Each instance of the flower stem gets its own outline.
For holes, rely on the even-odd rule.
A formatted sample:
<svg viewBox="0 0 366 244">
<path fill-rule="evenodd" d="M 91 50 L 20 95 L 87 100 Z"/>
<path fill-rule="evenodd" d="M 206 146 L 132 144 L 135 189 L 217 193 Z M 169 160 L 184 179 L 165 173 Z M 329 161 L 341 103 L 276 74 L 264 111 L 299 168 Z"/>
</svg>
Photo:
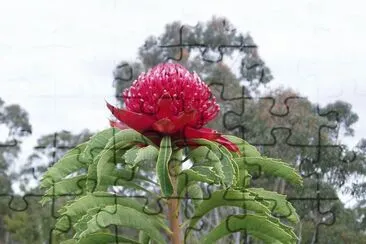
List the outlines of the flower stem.
<svg viewBox="0 0 366 244">
<path fill-rule="evenodd" d="M 179 215 L 179 200 L 177 199 L 172 198 L 168 200 L 168 216 L 172 233 L 171 238 L 171 243 L 174 244 L 180 244 L 180 234 Z"/>
<path fill-rule="evenodd" d="M 171 243 L 174 244 L 181 244 L 181 230 L 179 220 L 179 197 L 177 191 L 177 176 L 180 172 L 181 168 L 180 166 L 181 162 L 182 154 L 181 150 L 177 151 L 179 152 L 173 153 L 172 158 L 169 163 L 169 169 L 171 181 L 174 191 L 173 190 L 173 194 L 170 198 L 169 197 L 167 202 L 168 206 L 168 218 L 170 226 L 172 232 L 171 239 Z"/>
</svg>

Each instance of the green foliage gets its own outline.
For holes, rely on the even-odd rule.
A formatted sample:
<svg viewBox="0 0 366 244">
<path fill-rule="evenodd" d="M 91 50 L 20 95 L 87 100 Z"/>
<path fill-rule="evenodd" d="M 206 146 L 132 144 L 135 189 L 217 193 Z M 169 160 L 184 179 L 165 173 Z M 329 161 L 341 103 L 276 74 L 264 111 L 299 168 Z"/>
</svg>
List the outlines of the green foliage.
<svg viewBox="0 0 366 244">
<path fill-rule="evenodd" d="M 186 169 L 182 171 L 181 172 L 178 176 L 178 182 L 177 191 L 179 195 L 183 191 L 184 187 L 185 187 L 192 183 L 199 182 L 203 182 L 211 184 L 214 183 L 218 184 L 220 181 L 220 177 L 208 166 L 194 166 L 189 169 Z"/>
<path fill-rule="evenodd" d="M 264 157 L 243 157 L 235 159 L 239 166 L 246 169 L 250 172 L 255 172 L 264 173 L 283 178 L 291 183 L 296 184 L 302 184 L 302 180 L 300 175 L 288 164 L 276 159 Z"/>
<path fill-rule="evenodd" d="M 116 204 L 107 206 L 101 209 L 96 213 L 92 214 L 90 219 L 87 223 L 86 229 L 80 233 L 80 238 L 85 237 L 102 229 L 111 225 L 115 225 L 133 228 L 143 231 L 147 234 L 150 238 L 158 243 L 165 243 L 164 238 L 155 224 L 155 218 L 135 210 L 135 209 Z"/>
<path fill-rule="evenodd" d="M 41 187 L 47 190 L 41 202 L 45 205 L 49 200 L 62 198 L 67 193 L 77 197 L 73 200 L 69 200 L 66 205 L 59 210 L 60 217 L 55 225 L 59 235 L 70 230 L 74 232 L 74 237 L 81 243 L 99 240 L 103 238 L 110 238 L 113 234 L 109 233 L 107 228 L 102 228 L 101 224 L 91 223 L 94 219 L 105 217 L 109 221 L 106 226 L 114 223 L 130 227 L 136 227 L 140 223 L 147 225 L 141 229 L 153 239 L 162 242 L 162 238 L 157 235 L 159 228 L 169 233 L 169 229 L 165 226 L 160 215 L 151 215 L 151 221 L 146 220 L 146 214 L 149 210 L 137 199 L 128 198 L 109 193 L 108 187 L 121 185 L 126 188 L 142 190 L 153 196 L 153 193 L 139 185 L 139 181 L 154 182 L 139 174 L 137 164 L 131 164 L 131 149 L 138 149 L 135 154 L 140 156 L 136 163 L 141 163 L 153 154 L 156 150 L 156 146 L 148 139 L 133 130 L 125 130 L 107 129 L 95 135 L 88 141 L 69 151 L 53 166 L 44 174 L 41 183 Z M 105 214 L 110 210 L 110 206 L 115 206 L 118 210 L 112 219 Z M 121 214 L 130 214 L 131 218 L 118 223 Z M 140 151 L 138 146 L 144 145 L 147 149 Z M 130 226 L 132 218 L 136 221 L 134 226 Z M 138 222 L 136 215 L 138 211 L 141 217 Z M 92 239 L 87 233 L 94 233 Z M 121 240 L 126 237 L 120 236 Z"/>
<path fill-rule="evenodd" d="M 158 243 L 166 243 L 166 239 L 171 233 L 164 220 L 164 214 L 155 212 L 137 198 L 122 196 L 112 192 L 110 187 L 120 186 L 126 189 L 139 190 L 147 196 L 156 197 L 156 193 L 152 192 L 153 188 L 143 187 L 142 183 L 156 184 L 152 179 L 141 175 L 140 166 L 149 161 L 156 161 L 156 173 L 161 192 L 157 197 L 165 198 L 177 194 L 182 198 L 187 195 L 192 201 L 195 209 L 194 214 L 187 222 L 188 233 L 207 214 L 217 208 L 231 206 L 250 212 L 243 215 L 234 215 L 229 217 L 209 232 L 203 243 L 210 243 L 233 232 L 224 227 L 228 224 L 235 231 L 245 230 L 254 237 L 266 241 L 270 240 L 281 243 L 295 243 L 296 237 L 291 228 L 280 221 L 274 214 L 285 215 L 290 222 L 296 224 L 298 220 L 295 210 L 290 203 L 286 201 L 286 196 L 258 188 L 249 188 L 245 185 L 237 184 L 237 179 L 248 177 L 254 166 L 258 165 L 263 172 L 282 177 L 293 183 L 300 184 L 302 179 L 290 166 L 278 160 L 261 157 L 257 151 L 245 141 L 231 136 L 226 137 L 239 145 L 240 153 L 232 153 L 220 144 L 203 139 L 192 139 L 197 146 L 188 148 L 187 157 L 192 160 L 192 167 L 181 170 L 182 152 L 168 136 L 163 137 L 158 148 L 146 137 L 130 129 L 123 130 L 107 129 L 96 134 L 88 141 L 79 145 L 67 153 L 44 174 L 41 185 L 46 191 L 41 203 L 45 204 L 50 200 L 60 198 L 67 194 L 74 193 L 74 197 L 58 210 L 60 215 L 56 224 L 56 233 L 61 236 L 67 232 L 73 233 L 73 238 L 63 243 L 107 242 L 113 237 L 134 243 L 147 243 L 151 241 Z M 211 193 L 209 197 L 205 197 L 200 183 L 217 185 L 220 189 Z M 122 230 L 126 228 L 136 230 L 135 234 L 124 231 L 128 234 L 113 233 L 110 226 L 117 226 Z"/>
<path fill-rule="evenodd" d="M 253 236 L 268 243 L 296 243 L 297 241 L 296 235 L 289 229 L 281 223 L 273 221 L 268 215 L 259 215 L 248 214 L 244 215 L 232 216 L 229 217 L 213 230 L 204 238 L 203 243 L 212 243 L 218 240 L 226 235 L 239 231 L 246 230 L 248 234 Z"/>
<path fill-rule="evenodd" d="M 94 232 L 96 233 L 89 234 L 89 235 L 82 238 L 81 237 L 79 241 L 74 240 L 76 239 L 71 239 L 63 241 L 59 244 L 77 244 L 75 243 L 82 244 L 90 244 L 111 243 L 125 243 L 138 244 L 141 242 L 137 242 L 133 240 L 116 234 L 111 232 Z"/>
<path fill-rule="evenodd" d="M 32 222 L 32 219 L 30 219 L 30 215 L 26 212 L 20 212 L 11 217 L 7 216 L 3 219 L 7 227 L 7 231 L 8 231 L 13 234 L 14 239 L 19 241 L 23 243 L 33 243 L 38 240 L 39 240 L 39 234 L 36 232 L 32 231 L 32 229 L 28 225 L 29 222 Z M 34 222 L 33 225 L 35 224 Z"/>
<path fill-rule="evenodd" d="M 87 164 L 80 157 L 81 152 L 85 150 L 85 148 L 87 145 L 86 143 L 82 143 L 70 151 L 66 154 L 50 169 L 43 175 L 44 180 L 42 181 L 42 185 L 40 185 L 44 188 L 48 188 L 55 182 L 51 182 L 53 181 L 57 182 L 67 176 L 74 172 L 75 172 L 81 169 L 87 169 Z"/>
<path fill-rule="evenodd" d="M 51 206 L 44 206 L 43 208 L 39 202 L 38 204 L 39 198 L 27 198 L 27 202 L 28 206 L 24 211 L 19 212 L 13 211 L 9 211 L 10 213 L 4 217 L 5 230 L 10 234 L 10 239 L 24 244 L 43 243 L 47 242 L 50 238 L 49 233 L 51 226 L 54 226 L 54 219 L 50 217 Z M 15 195 L 16 202 L 17 204 L 13 207 L 18 207 L 22 206 L 22 198 Z M 20 206 L 16 206 L 19 204 Z"/>
<path fill-rule="evenodd" d="M 247 190 L 251 193 L 255 194 L 257 201 L 263 200 L 272 213 L 278 214 L 280 216 L 285 217 L 290 221 L 295 224 L 299 222 L 299 217 L 296 212 L 295 208 L 293 207 L 291 203 L 286 200 L 286 196 L 275 192 L 265 190 L 262 188 L 248 188 Z"/>
<path fill-rule="evenodd" d="M 224 148 L 223 146 L 205 139 L 191 139 L 192 142 L 196 143 L 201 146 L 201 155 L 200 159 L 206 161 L 206 165 L 215 165 L 214 168 L 216 172 L 221 179 L 223 184 L 228 187 L 236 184 L 236 179 L 238 175 L 234 174 L 238 172 L 238 166 L 231 156 L 224 152 Z M 203 164 L 194 157 L 192 158 L 196 165 L 201 165 Z"/>
<path fill-rule="evenodd" d="M 9 194 L 13 194 L 12 186 L 12 182 L 14 179 L 10 173 L 9 169 L 11 165 L 15 164 L 21 150 L 22 139 L 31 134 L 32 127 L 29 122 L 29 118 L 28 114 L 21 106 L 14 104 L 6 104 L 0 97 L 0 130 L 1 134 L 0 143 L 0 191 L 2 196 L 0 196 L 0 243 L 5 243 L 7 234 L 6 233 L 7 228 L 6 223 L 10 224 L 13 222 L 8 218 L 5 224 L 5 216 L 10 216 L 12 211 L 9 208 L 9 197 L 3 197 Z M 29 239 L 33 239 L 33 236 L 40 236 L 36 233 L 29 233 L 30 228 L 23 228 L 23 230 L 15 230 L 14 228 L 10 228 L 15 238 L 23 240 L 21 236 L 22 234 L 29 234 Z M 17 215 L 17 219 L 15 222 L 22 218 L 29 221 L 28 215 Z"/>
<path fill-rule="evenodd" d="M 245 192 L 234 190 L 220 190 L 212 193 L 209 199 L 202 202 L 195 210 L 195 214 L 190 222 L 189 227 L 193 228 L 200 219 L 207 213 L 215 208 L 223 206 L 234 206 L 242 208 L 247 210 L 256 212 L 262 214 L 266 213 L 270 213 L 269 209 L 264 205 L 256 200 L 255 196 L 250 194 L 250 192 Z"/>
<path fill-rule="evenodd" d="M 173 188 L 169 172 L 169 161 L 172 154 L 172 146 L 170 137 L 166 136 L 162 139 L 161 143 L 157 161 L 156 164 L 156 172 L 159 179 L 160 184 L 163 195 L 164 196 L 171 196 L 173 192 Z"/>
</svg>

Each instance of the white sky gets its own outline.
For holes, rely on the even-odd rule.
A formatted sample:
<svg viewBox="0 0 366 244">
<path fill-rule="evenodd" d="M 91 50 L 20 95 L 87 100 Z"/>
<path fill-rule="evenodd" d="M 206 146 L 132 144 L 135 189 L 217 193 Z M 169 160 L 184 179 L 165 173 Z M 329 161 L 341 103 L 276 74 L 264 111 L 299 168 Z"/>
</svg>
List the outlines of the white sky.
<svg viewBox="0 0 366 244">
<path fill-rule="evenodd" d="M 112 86 L 112 72 L 118 62 L 123 59 L 133 60 L 136 56 L 138 47 L 142 45 L 147 36 L 162 34 L 165 24 L 177 20 L 189 25 L 194 25 L 199 21 L 209 20 L 213 14 L 227 17 L 241 33 L 250 32 L 259 48 L 259 53 L 273 72 L 275 80 L 271 82 L 271 87 L 282 85 L 293 88 L 314 102 L 324 104 L 340 99 L 350 102 L 360 118 L 356 126 L 356 138 L 347 140 L 353 144 L 366 135 L 366 102 L 366 74 L 365 67 L 366 41 L 364 5 L 362 1 L 293 1 L 289 0 L 263 1 L 199 1 L 185 0 L 183 4 L 160 0 L 150 1 L 95 0 L 79 1 L 64 0 L 52 1 L 43 0 L 21 1 L 0 0 L 0 96 L 7 104 L 14 103 L 19 104 L 29 112 L 34 135 L 25 141 L 24 151 L 30 151 L 38 136 L 64 129 L 79 133 L 84 127 L 96 131 L 108 126 L 107 120 L 109 113 L 105 106 L 104 99 L 111 99 L 114 93 Z"/>
</svg>

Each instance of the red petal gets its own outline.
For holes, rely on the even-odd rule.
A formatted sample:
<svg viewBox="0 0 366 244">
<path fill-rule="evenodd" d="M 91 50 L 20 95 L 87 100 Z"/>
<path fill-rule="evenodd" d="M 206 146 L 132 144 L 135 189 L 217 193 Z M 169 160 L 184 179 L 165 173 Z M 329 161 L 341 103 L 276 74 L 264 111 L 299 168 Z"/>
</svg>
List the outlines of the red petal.
<svg viewBox="0 0 366 244">
<path fill-rule="evenodd" d="M 130 128 L 127 126 L 127 125 L 120 121 L 111 121 L 110 119 L 109 123 L 110 121 L 110 126 L 113 127 L 118 128 L 123 130 L 124 129 Z"/>
<path fill-rule="evenodd" d="M 159 146 L 162 138 L 161 134 L 158 132 L 154 131 L 150 130 L 152 131 L 147 131 L 143 133 L 143 135 L 149 138 L 155 145 Z"/>
<path fill-rule="evenodd" d="M 166 93 L 162 95 L 158 102 L 158 110 L 156 114 L 156 117 L 159 119 L 165 118 L 169 118 L 171 117 L 173 113 L 171 109 L 172 101 L 172 99 L 170 95 Z"/>
<path fill-rule="evenodd" d="M 217 142 L 221 144 L 231 151 L 240 153 L 239 149 L 236 144 L 233 143 L 225 138 L 221 136 L 215 140 Z"/>
<path fill-rule="evenodd" d="M 114 116 L 119 120 L 124 123 L 131 128 L 141 132 L 151 128 L 152 124 L 156 121 L 155 119 L 147 115 L 135 113 L 127 110 L 119 109 L 107 103 L 107 106 Z"/>
<path fill-rule="evenodd" d="M 191 127 L 185 127 L 184 130 L 184 137 L 188 139 L 191 138 L 203 138 L 211 141 L 216 139 L 221 135 L 216 131 L 214 130 L 209 128 L 205 128 L 195 129 Z"/>
<path fill-rule="evenodd" d="M 174 144 L 179 147 L 182 148 L 188 146 L 192 149 L 196 149 L 194 148 L 201 146 L 198 143 L 194 142 L 187 140 L 189 141 L 184 141 L 180 140 L 174 143 Z"/>
<path fill-rule="evenodd" d="M 152 126 L 153 129 L 162 133 L 167 133 L 169 134 L 174 132 L 175 126 L 173 122 L 169 119 L 167 118 L 163 118 L 154 123 Z"/>
<path fill-rule="evenodd" d="M 205 128 L 195 129 L 190 127 L 186 127 L 184 131 L 184 135 L 187 140 L 186 144 L 190 145 L 194 145 L 188 141 L 191 138 L 203 138 L 208 140 L 217 142 L 221 144 L 231 151 L 235 152 L 239 152 L 239 148 L 233 143 L 225 138 L 220 134 L 214 130 L 209 128 Z"/>
<path fill-rule="evenodd" d="M 196 116 L 197 114 L 195 110 L 192 110 L 188 112 L 185 112 L 177 117 L 172 119 L 173 122 L 175 126 L 175 131 L 177 131 L 181 129 L 185 126 L 190 122 L 196 119 Z"/>
</svg>

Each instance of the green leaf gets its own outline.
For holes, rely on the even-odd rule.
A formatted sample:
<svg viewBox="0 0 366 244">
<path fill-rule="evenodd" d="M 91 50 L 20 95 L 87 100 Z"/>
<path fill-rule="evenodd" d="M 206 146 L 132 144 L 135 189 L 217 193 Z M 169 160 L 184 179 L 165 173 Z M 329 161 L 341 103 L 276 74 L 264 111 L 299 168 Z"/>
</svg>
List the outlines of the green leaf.
<svg viewBox="0 0 366 244">
<path fill-rule="evenodd" d="M 224 161 L 232 163 L 230 165 L 234 171 L 233 180 L 233 184 L 236 184 L 236 182 L 239 176 L 239 168 L 230 151 L 224 146 L 220 146 L 220 151 L 226 155 L 227 160 L 224 160 Z"/>
<path fill-rule="evenodd" d="M 248 171 L 248 170 L 244 169 L 246 168 L 241 167 L 243 168 L 239 168 L 238 178 L 236 186 L 240 188 L 240 189 L 244 189 L 248 186 L 249 186 L 251 178 L 252 178 Z"/>
<path fill-rule="evenodd" d="M 74 227 L 75 233 L 74 238 L 78 238 L 79 239 L 82 233 L 88 229 L 88 225 L 87 224 L 89 220 L 91 220 L 94 215 L 98 214 L 99 210 L 100 212 L 100 207 L 93 207 L 95 208 L 88 209 L 86 210 L 86 214 L 82 216 L 77 221 L 73 226 Z M 101 229 L 103 229 L 102 227 Z"/>
<path fill-rule="evenodd" d="M 73 223 L 86 214 L 88 209 L 100 209 L 106 206 L 116 204 L 132 208 L 144 214 L 155 214 L 155 212 L 151 210 L 146 206 L 137 201 L 131 197 L 117 196 L 117 195 L 105 192 L 96 192 L 92 193 L 87 193 L 87 195 L 81 197 L 64 206 L 59 211 L 62 217 L 57 220 L 56 227 L 57 229 L 66 231 L 70 228 L 68 218 Z M 157 218 L 155 224 L 159 227 L 164 228 L 164 223 Z M 160 213 L 157 217 L 161 218 L 162 216 Z M 65 217 L 67 217 L 65 222 Z"/>
<path fill-rule="evenodd" d="M 156 168 L 157 175 L 159 180 L 162 192 L 164 196 L 171 196 L 173 193 L 173 188 L 170 177 L 169 172 L 169 161 L 172 154 L 172 149 L 171 140 L 169 136 L 165 136 L 162 140 L 160 146 L 160 148 L 157 161 Z"/>
<path fill-rule="evenodd" d="M 90 141 L 85 149 L 83 156 L 89 161 L 93 161 L 98 154 L 103 150 L 111 138 L 113 138 L 120 130 L 116 128 L 109 128 L 99 132 L 93 136 L 91 137 Z"/>
<path fill-rule="evenodd" d="M 134 166 L 139 164 L 145 161 L 156 161 L 158 156 L 159 151 L 154 146 L 148 145 L 148 146 L 140 148 L 137 153 L 137 155 L 134 161 Z"/>
<path fill-rule="evenodd" d="M 221 182 L 219 177 L 212 169 L 212 167 L 204 166 L 196 166 L 189 169 L 184 170 L 178 175 L 177 179 L 178 183 L 177 188 L 177 194 L 178 192 L 179 196 L 183 189 L 187 186 L 192 182 L 205 182 L 209 184 L 217 183 Z"/>
<path fill-rule="evenodd" d="M 219 161 L 222 167 L 222 171 L 217 173 L 224 176 L 222 180 L 223 182 L 226 186 L 230 186 L 235 183 L 236 179 L 234 166 L 232 161 L 231 163 L 231 159 L 224 153 L 222 151 L 216 143 L 205 139 L 190 139 L 194 142 L 200 145 L 203 145 L 207 147 L 209 151 L 208 152 L 206 155 L 207 159 L 211 160 L 211 159 L 215 158 L 209 152 L 210 151 L 211 151 L 215 154 Z M 201 156 L 202 158 L 202 154 L 201 152 Z"/>
<path fill-rule="evenodd" d="M 224 137 L 230 141 L 238 146 L 240 152 L 242 157 L 260 157 L 260 155 L 259 151 L 255 147 L 251 145 L 246 141 L 238 137 L 230 135 L 223 135 Z M 236 186 L 243 188 L 247 187 L 250 183 L 251 176 L 247 170 L 243 165 L 240 165 L 236 164 L 238 168 L 237 177 L 237 181 Z M 237 158 L 241 156 L 237 153 L 231 153 L 231 155 L 235 158 Z"/>
<path fill-rule="evenodd" d="M 93 165 L 89 169 L 88 178 L 90 181 L 94 181 L 98 182 L 97 186 L 99 190 L 105 187 L 101 183 L 104 178 L 112 179 L 109 176 L 115 169 L 116 164 L 120 161 L 122 161 L 122 156 L 125 152 L 125 150 L 137 144 L 149 144 L 154 145 L 150 140 L 141 134 L 134 130 L 130 129 L 126 129 L 124 130 L 119 130 L 116 134 L 109 138 L 103 150 L 99 151 L 99 155 L 95 159 Z M 115 178 L 116 182 L 120 178 Z M 121 180 L 127 180 L 126 178 Z"/>
<path fill-rule="evenodd" d="M 189 199 L 191 199 L 195 207 L 197 207 L 201 202 L 202 204 L 203 198 L 203 192 L 200 186 L 196 183 L 194 184 L 192 184 L 187 187 L 187 194 Z"/>
<path fill-rule="evenodd" d="M 145 232 L 150 238 L 158 243 L 164 244 L 165 240 L 157 228 L 156 228 L 151 220 L 155 216 L 140 213 L 134 209 L 126 207 L 119 205 L 115 205 L 111 206 L 107 206 L 89 220 L 87 224 L 88 228 L 83 232 L 81 233 L 80 238 L 85 237 L 90 234 L 98 231 L 102 228 L 107 227 L 111 225 L 116 225 L 131 228 L 137 229 Z"/>
<path fill-rule="evenodd" d="M 87 195 L 81 197 L 75 200 L 69 204 L 64 206 L 59 212 L 61 215 L 66 215 L 72 219 L 70 220 L 74 220 L 83 215 L 90 209 L 97 207 L 101 208 L 107 205 L 115 204 L 115 203 L 132 208 L 143 213 L 148 213 L 150 210 L 142 204 L 131 197 L 119 196 L 111 193 L 105 192 L 95 192 L 93 193 L 87 193 Z"/>
<path fill-rule="evenodd" d="M 124 164 L 121 164 L 122 168 L 117 168 L 117 163 L 119 162 L 123 163 L 122 155 L 125 153 L 125 149 L 121 148 L 120 149 L 110 148 L 106 148 L 99 154 L 101 155 L 96 165 L 96 172 L 94 177 L 97 177 L 97 186 L 96 190 L 107 190 L 109 186 L 123 185 L 122 186 L 144 191 L 150 193 L 151 192 L 137 184 L 140 181 L 145 181 L 150 183 L 155 184 L 152 180 L 137 173 L 137 169 L 129 167 L 124 167 Z"/>
<path fill-rule="evenodd" d="M 88 236 L 81 239 L 72 239 L 61 241 L 60 244 L 109 244 L 113 243 L 126 244 L 138 244 L 142 243 L 124 236 L 118 235 L 114 233 L 108 232 L 97 232 L 89 235 Z"/>
<path fill-rule="evenodd" d="M 71 194 L 75 195 L 75 196 L 84 194 L 86 175 L 80 175 L 74 177 L 65 179 L 54 184 L 51 188 L 46 191 L 41 201 L 42 206 L 53 198 L 57 198 L 61 196 L 65 196 Z"/>
<path fill-rule="evenodd" d="M 205 237 L 202 243 L 207 244 L 215 243 L 218 240 L 227 235 L 231 234 L 235 232 L 246 230 L 247 233 L 256 237 L 268 243 L 281 243 L 288 244 L 296 243 L 297 240 L 281 228 L 275 223 L 271 221 L 265 216 L 256 215 L 250 214 L 244 214 L 246 215 L 230 216 L 225 220 L 221 223 L 207 235 Z"/>
<path fill-rule="evenodd" d="M 90 192 L 94 191 L 97 185 L 97 166 L 102 154 L 105 150 L 106 145 L 110 142 L 113 142 L 115 137 L 121 130 L 114 128 L 109 128 L 94 135 L 91 139 L 83 154 L 84 158 L 92 161 L 88 168 L 88 174 L 86 184 L 86 189 Z"/>
<path fill-rule="evenodd" d="M 212 183 L 219 183 L 220 179 L 218 175 L 213 171 L 212 167 L 202 166 L 194 166 L 190 168 L 192 171 L 196 172 L 201 175 L 203 175 L 206 179 L 199 180 L 201 179 L 197 178 L 197 182 L 198 181 L 209 183 L 212 181 Z M 193 181 L 196 178 L 192 178 Z"/>
<path fill-rule="evenodd" d="M 139 243 L 144 244 L 149 244 L 150 240 L 150 238 L 145 232 L 141 231 L 139 233 Z"/>
<path fill-rule="evenodd" d="M 279 214 L 283 217 L 285 217 L 290 221 L 296 224 L 297 223 L 299 222 L 299 217 L 297 213 L 296 214 L 296 209 L 293 207 L 291 203 L 286 200 L 286 195 L 279 194 L 275 192 L 265 190 L 262 188 L 248 188 L 247 190 L 252 193 L 254 194 L 261 200 L 268 202 L 268 203 L 267 207 L 273 212 L 271 213 Z"/>
<path fill-rule="evenodd" d="M 125 130 L 121 130 L 117 133 L 111 138 L 109 140 L 105 148 L 116 148 L 121 149 L 119 148 L 124 148 L 129 145 L 134 145 L 138 144 L 151 145 L 157 147 L 152 141 L 143 135 L 136 131 L 132 129 L 123 129 Z"/>
<path fill-rule="evenodd" d="M 55 225 L 55 231 L 56 231 L 60 232 L 57 234 L 65 233 L 69 231 L 71 227 L 71 224 L 69 219 L 68 216 L 61 216 L 57 218 L 57 221 Z"/>
<path fill-rule="evenodd" d="M 86 182 L 86 191 L 89 192 L 93 192 L 95 189 L 97 185 L 97 161 L 93 160 L 95 161 L 89 165 L 87 173 Z"/>
<path fill-rule="evenodd" d="M 74 239 L 70 239 L 62 241 L 61 240 L 60 244 L 77 244 L 77 241 Z"/>
<path fill-rule="evenodd" d="M 137 152 L 138 152 L 140 148 L 136 146 L 133 147 L 126 151 L 122 157 L 125 161 L 126 163 L 132 167 L 134 167 L 135 163 L 135 160 L 137 156 Z"/>
<path fill-rule="evenodd" d="M 220 190 L 212 193 L 211 197 L 208 199 L 203 201 L 195 210 L 195 215 L 191 219 L 189 226 L 194 227 L 197 222 L 206 214 L 215 208 L 223 206 L 233 206 L 242 208 L 247 210 L 254 211 L 258 213 L 265 213 L 270 214 L 270 210 L 266 206 L 255 200 L 255 197 L 248 192 L 244 192 L 228 189 L 230 190 Z"/>
<path fill-rule="evenodd" d="M 120 235 L 116 235 L 115 233 L 101 232 L 96 232 L 98 233 L 93 233 L 88 235 L 88 236 L 82 238 L 76 243 L 79 244 L 100 244 L 107 243 L 105 244 L 113 243 L 117 243 L 121 244 L 124 243 L 139 244 L 140 242 L 134 240 Z"/>
<path fill-rule="evenodd" d="M 277 159 L 268 158 L 264 157 L 245 157 L 241 158 L 237 158 L 235 159 L 240 167 L 243 167 L 247 169 L 251 172 L 263 172 L 275 176 L 281 177 L 290 182 L 296 184 L 302 185 L 302 178 L 296 171 L 296 170 L 289 165 Z"/>
<path fill-rule="evenodd" d="M 294 239 L 292 240 L 298 240 L 298 238 L 294 232 L 294 228 L 290 226 L 286 225 L 281 222 L 279 218 L 269 215 L 265 216 L 272 222 L 276 224 L 281 228 L 288 234 Z"/>
<path fill-rule="evenodd" d="M 106 180 L 106 177 L 115 176 L 115 172 L 117 171 L 116 165 L 119 163 L 123 163 L 122 157 L 126 151 L 122 148 L 106 148 L 101 152 L 100 157 L 96 164 L 96 169 L 97 183 L 98 187 L 106 184 L 102 184 L 102 182 Z M 121 171 L 121 175 L 123 180 L 132 180 L 134 177 L 134 170 L 133 170 L 129 168 L 123 168 Z"/>
<path fill-rule="evenodd" d="M 191 158 L 194 163 L 195 166 L 209 166 L 213 167 L 214 170 L 217 175 L 219 175 L 220 179 L 224 178 L 224 173 L 222 167 L 221 161 L 220 160 L 212 150 L 205 146 L 200 146 L 190 151 L 190 153 L 187 157 Z"/>
<path fill-rule="evenodd" d="M 82 159 L 80 156 L 83 151 L 87 146 L 88 142 L 79 145 L 65 154 L 62 158 L 51 167 L 48 170 L 43 176 L 42 178 L 40 187 L 44 189 L 52 186 L 53 184 L 58 182 L 65 177 L 81 169 L 86 169 L 88 166 L 88 162 Z"/>
<path fill-rule="evenodd" d="M 239 150 L 242 154 L 243 157 L 259 157 L 261 156 L 258 150 L 253 146 L 244 140 L 238 137 L 230 135 L 223 135 L 224 137 L 230 141 L 238 146 Z"/>
<path fill-rule="evenodd" d="M 118 186 L 129 187 L 134 189 L 141 190 L 146 192 L 151 193 L 150 191 L 145 188 L 140 186 L 141 182 L 148 183 L 146 182 L 153 184 L 153 185 L 157 185 L 157 183 L 153 181 L 149 178 L 139 174 L 135 168 L 126 167 L 120 168 L 115 167 L 112 172 L 107 170 L 109 169 L 104 170 L 102 174 L 100 176 L 100 180 L 99 180 L 97 189 L 100 190 L 104 190 L 108 189 L 109 186 Z"/>
</svg>

